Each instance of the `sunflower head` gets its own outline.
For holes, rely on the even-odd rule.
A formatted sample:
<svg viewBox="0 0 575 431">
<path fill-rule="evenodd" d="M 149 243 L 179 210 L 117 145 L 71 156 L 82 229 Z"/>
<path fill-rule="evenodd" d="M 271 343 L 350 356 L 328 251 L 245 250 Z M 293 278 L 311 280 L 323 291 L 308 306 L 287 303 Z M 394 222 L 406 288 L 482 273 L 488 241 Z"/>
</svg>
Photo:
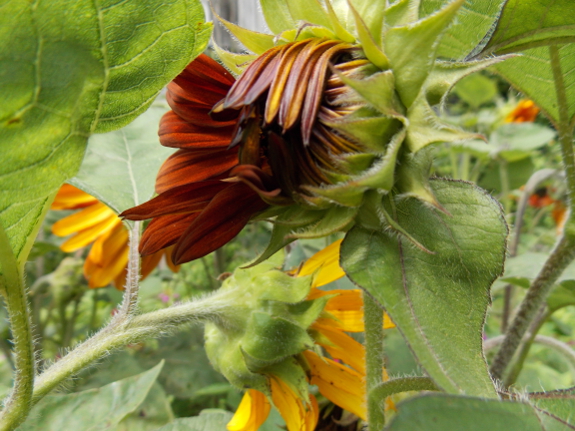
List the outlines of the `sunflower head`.
<svg viewBox="0 0 575 431">
<path fill-rule="evenodd" d="M 441 208 L 427 183 L 430 164 L 429 145 L 477 137 L 443 123 L 433 109 L 460 78 L 500 60 L 494 58 L 479 62 L 448 62 L 435 59 L 437 46 L 447 27 L 451 24 L 464 0 L 455 0 L 430 16 L 420 17 L 416 2 L 400 0 L 386 7 L 383 1 L 323 0 L 265 0 L 261 5 L 272 35 L 253 32 L 220 20 L 253 54 L 233 54 L 215 46 L 218 56 L 238 80 L 205 56 L 199 57 L 175 81 L 167 95 L 173 110 L 163 119 L 160 132 L 162 144 L 181 148 L 163 167 L 157 182 L 158 198 L 123 214 L 132 219 L 155 217 L 141 246 L 144 255 L 175 243 L 174 258 L 177 263 L 199 257 L 231 240 L 248 221 L 257 217 L 271 220 L 276 224 L 270 245 L 261 257 L 261 261 L 294 239 L 319 237 L 350 228 L 353 224 L 376 219 L 378 228 L 391 224 L 384 202 L 386 196 L 412 196 Z"/>
</svg>

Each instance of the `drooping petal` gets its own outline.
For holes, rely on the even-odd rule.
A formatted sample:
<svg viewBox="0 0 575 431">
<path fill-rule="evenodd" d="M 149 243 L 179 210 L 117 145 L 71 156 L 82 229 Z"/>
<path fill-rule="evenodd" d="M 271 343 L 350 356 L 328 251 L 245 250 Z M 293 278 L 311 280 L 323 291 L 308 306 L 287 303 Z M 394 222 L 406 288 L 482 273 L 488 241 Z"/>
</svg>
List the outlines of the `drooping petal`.
<svg viewBox="0 0 575 431">
<path fill-rule="evenodd" d="M 268 206 L 256 193 L 243 183 L 235 183 L 218 193 L 207 206 L 190 224 L 188 228 L 181 236 L 174 249 L 173 258 L 176 264 L 190 261 L 201 257 L 224 245 L 237 235 L 248 222 L 252 216 L 264 209 Z"/>
<path fill-rule="evenodd" d="M 237 149 L 220 151 L 201 151 L 179 150 L 168 158 L 161 167 L 156 180 L 156 192 L 161 193 L 174 188 L 197 182 L 209 180 L 228 171 L 238 164 Z"/>
<path fill-rule="evenodd" d="M 302 353 L 310 365 L 311 375 L 311 384 L 317 385 L 322 395 L 334 403 L 365 420 L 367 415 L 365 400 L 365 383 L 361 374 L 349 368 L 335 362 L 327 358 L 321 358 L 315 353 L 309 350 Z"/>
<path fill-rule="evenodd" d="M 186 230 L 190 224 L 200 213 L 192 213 L 190 214 L 181 214 L 161 216 L 153 219 L 146 228 L 142 236 L 140 243 L 139 250 L 142 256 L 151 254 L 176 243 L 180 237 Z"/>
<path fill-rule="evenodd" d="M 256 390 L 250 389 L 245 392 L 241 402 L 231 420 L 227 425 L 227 429 L 230 431 L 257 431 L 267 418 L 271 409 L 271 405 L 264 394 Z"/>
</svg>

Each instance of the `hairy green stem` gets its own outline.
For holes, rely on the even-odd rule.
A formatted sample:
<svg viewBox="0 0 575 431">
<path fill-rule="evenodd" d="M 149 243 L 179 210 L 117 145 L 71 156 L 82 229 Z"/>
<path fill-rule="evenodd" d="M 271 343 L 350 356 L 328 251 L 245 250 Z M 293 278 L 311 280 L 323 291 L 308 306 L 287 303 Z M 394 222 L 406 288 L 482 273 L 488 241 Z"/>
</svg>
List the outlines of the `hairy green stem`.
<svg viewBox="0 0 575 431">
<path fill-rule="evenodd" d="M 544 302 L 556 281 L 565 269 L 575 258 L 575 248 L 573 242 L 564 236 L 557 245 L 538 275 L 530 287 L 514 319 L 507 332 L 500 349 L 494 359 L 490 370 L 493 378 L 501 380 L 503 375 L 522 339 L 541 306 Z"/>
<path fill-rule="evenodd" d="M 9 240 L 2 226 L 0 224 L 0 261 L 1 265 L 0 284 L 0 291 L 4 296 L 6 308 L 9 318 L 13 341 L 13 357 L 15 368 L 14 381 L 12 391 L 4 403 L 4 407 L 0 415 L 0 431 L 7 431 L 15 428 L 24 421 L 31 407 L 32 390 L 34 382 L 35 366 L 33 342 L 30 321 L 30 316 L 22 274 L 23 270 L 13 253 Z"/>
<path fill-rule="evenodd" d="M 378 431 L 382 430 L 385 423 L 385 418 L 384 411 L 385 407 L 382 399 L 371 395 L 372 390 L 380 385 L 383 381 L 384 356 L 383 345 L 383 310 L 370 295 L 365 292 L 363 293 L 364 309 L 365 335 L 366 361 L 366 382 L 368 398 L 368 422 L 370 431 Z"/>
<path fill-rule="evenodd" d="M 440 390 L 431 378 L 419 376 L 412 377 L 396 378 L 379 384 L 378 386 L 373 388 L 369 394 L 369 398 L 379 399 L 381 404 L 385 398 L 398 393 L 410 391 L 423 391 L 421 390 L 436 391 Z"/>
<path fill-rule="evenodd" d="M 182 326 L 196 322 L 217 320 L 233 303 L 225 298 L 225 294 L 218 293 L 190 302 L 144 314 L 126 316 L 124 320 L 114 319 L 112 323 L 90 338 L 75 348 L 69 353 L 49 367 L 37 377 L 33 392 L 32 405 L 36 403 L 64 381 L 107 355 L 112 351 L 126 345 L 154 337 L 170 334 Z"/>
<path fill-rule="evenodd" d="M 138 298 L 140 271 L 140 256 L 138 250 L 140 235 L 141 223 L 140 221 L 136 221 L 130 231 L 130 242 L 128 268 L 124 291 L 123 300 L 118 312 L 115 316 L 115 320 L 120 320 L 136 312 L 138 304 Z"/>
<path fill-rule="evenodd" d="M 569 199 L 570 213 L 563 236 L 552 252 L 539 274 L 530 287 L 514 319 L 507 332 L 500 349 L 494 359 L 491 369 L 492 377 L 500 381 L 528 328 L 550 292 L 554 284 L 565 269 L 575 258 L 575 230 L 573 226 L 575 203 L 575 161 L 573 149 L 573 128 L 569 123 L 568 108 L 558 46 L 549 47 L 559 111 L 559 121 L 556 125 L 561 146 L 564 167 L 566 174 Z"/>
</svg>

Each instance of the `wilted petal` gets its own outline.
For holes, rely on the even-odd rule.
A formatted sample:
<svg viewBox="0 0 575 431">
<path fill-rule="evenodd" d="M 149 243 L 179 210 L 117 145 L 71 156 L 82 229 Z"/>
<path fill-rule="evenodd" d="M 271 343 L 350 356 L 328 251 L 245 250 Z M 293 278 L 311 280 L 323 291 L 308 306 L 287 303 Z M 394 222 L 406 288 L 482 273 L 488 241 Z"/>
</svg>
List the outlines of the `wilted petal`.
<svg viewBox="0 0 575 431">
<path fill-rule="evenodd" d="M 204 210 L 193 220 L 176 245 L 173 254 L 174 262 L 178 264 L 196 259 L 205 255 L 224 245 L 237 235 L 248 222 L 253 215 L 265 209 L 268 205 L 253 191 L 246 185 L 242 183 L 237 183 L 231 185 L 216 195 Z"/>
<path fill-rule="evenodd" d="M 165 113 L 160 123 L 159 135 L 161 144 L 168 147 L 194 149 L 197 150 L 218 150 L 227 149 L 230 143 L 235 126 L 222 127 L 216 128 L 203 125 L 195 125 L 185 121 L 172 111 Z"/>
</svg>

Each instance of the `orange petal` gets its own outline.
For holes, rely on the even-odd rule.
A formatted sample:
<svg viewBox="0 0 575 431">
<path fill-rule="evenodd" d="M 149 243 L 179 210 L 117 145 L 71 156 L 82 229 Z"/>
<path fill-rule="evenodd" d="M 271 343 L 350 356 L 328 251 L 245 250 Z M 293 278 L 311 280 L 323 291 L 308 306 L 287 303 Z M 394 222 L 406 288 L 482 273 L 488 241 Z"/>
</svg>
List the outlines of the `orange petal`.
<svg viewBox="0 0 575 431">
<path fill-rule="evenodd" d="M 326 358 L 322 358 L 312 351 L 306 351 L 302 353 L 310 366 L 312 376 L 310 383 L 318 386 L 320 392 L 328 399 L 339 406 L 351 412 L 365 420 L 367 414 L 365 402 L 365 383 L 362 375 L 351 369 Z"/>
<path fill-rule="evenodd" d="M 227 425 L 227 429 L 230 431 L 257 431 L 260 426 L 264 423 L 268 416 L 271 406 L 265 395 L 257 390 L 249 389 L 244 395 L 240 404 L 231 420 Z"/>
</svg>

